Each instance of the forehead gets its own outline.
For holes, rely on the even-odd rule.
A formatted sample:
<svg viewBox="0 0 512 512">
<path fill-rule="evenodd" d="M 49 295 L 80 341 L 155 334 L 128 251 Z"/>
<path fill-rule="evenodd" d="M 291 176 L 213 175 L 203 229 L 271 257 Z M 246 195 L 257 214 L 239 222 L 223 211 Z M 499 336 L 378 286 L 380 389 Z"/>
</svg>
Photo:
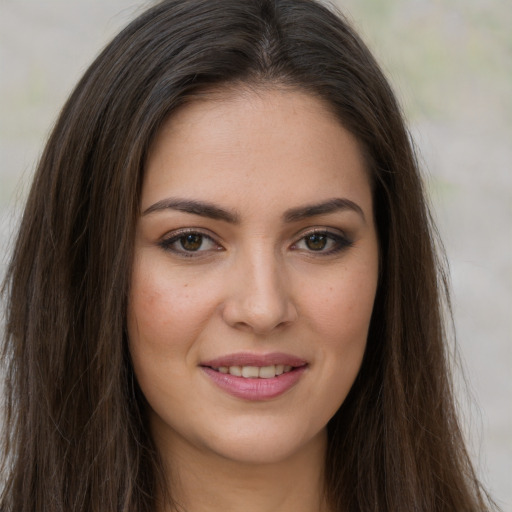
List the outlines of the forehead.
<svg viewBox="0 0 512 512">
<path fill-rule="evenodd" d="M 320 199 L 332 197 L 334 192 L 359 195 L 369 192 L 369 182 L 362 153 L 357 141 L 342 125 L 321 100 L 312 95 L 295 90 L 272 89 L 258 90 L 239 89 L 205 95 L 183 106 L 164 123 L 153 143 L 146 165 L 141 206 L 143 210 L 166 195 L 186 196 L 193 194 L 203 199 L 256 204 L 263 207 L 280 194 L 283 206 L 292 200 L 310 202 L 313 196 Z"/>
</svg>

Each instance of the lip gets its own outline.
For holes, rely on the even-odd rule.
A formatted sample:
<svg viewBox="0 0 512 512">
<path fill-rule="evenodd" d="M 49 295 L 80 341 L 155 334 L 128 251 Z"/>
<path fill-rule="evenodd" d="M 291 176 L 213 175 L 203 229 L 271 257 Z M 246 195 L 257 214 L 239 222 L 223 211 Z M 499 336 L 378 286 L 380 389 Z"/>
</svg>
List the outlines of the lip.
<svg viewBox="0 0 512 512">
<path fill-rule="evenodd" d="M 306 361 L 298 357 L 282 353 L 262 354 L 239 353 L 224 356 L 201 363 L 200 368 L 209 379 L 218 387 L 232 396 L 250 401 L 262 401 L 276 398 L 290 389 L 300 380 L 308 366 Z M 279 364 L 293 366 L 292 370 L 275 377 L 266 379 L 260 378 L 247 378 L 221 373 L 213 369 L 223 366 L 256 366 L 261 367 Z"/>
</svg>

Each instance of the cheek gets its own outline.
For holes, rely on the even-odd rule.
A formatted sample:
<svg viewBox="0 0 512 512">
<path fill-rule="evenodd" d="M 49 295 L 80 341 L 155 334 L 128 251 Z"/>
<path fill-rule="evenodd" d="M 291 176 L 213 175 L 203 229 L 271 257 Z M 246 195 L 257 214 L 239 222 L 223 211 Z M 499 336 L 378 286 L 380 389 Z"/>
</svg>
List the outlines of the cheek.
<svg viewBox="0 0 512 512">
<path fill-rule="evenodd" d="M 316 292 L 309 295 L 307 303 L 304 308 L 309 310 L 308 319 L 310 323 L 309 329 L 317 334 L 316 341 L 320 355 L 319 361 L 322 367 L 321 377 L 325 392 L 321 395 L 330 414 L 334 414 L 346 397 L 359 371 L 365 350 L 377 284 L 377 265 L 369 265 L 360 269 L 352 268 L 339 269 L 331 277 L 326 285 L 315 287 Z"/>
<path fill-rule="evenodd" d="M 372 313 L 377 283 L 377 271 L 371 268 L 361 272 L 338 272 L 322 286 L 315 286 L 314 293 L 310 293 L 305 300 L 304 310 L 309 310 L 308 317 L 318 331 L 324 334 L 326 341 L 332 342 L 334 346 L 342 346 L 346 343 L 357 342 L 355 343 L 365 342 Z"/>
<path fill-rule="evenodd" d="M 329 414 L 325 418 L 327 422 L 336 412 L 345 400 L 359 372 L 366 348 L 369 324 L 371 316 L 373 302 L 370 296 L 368 303 L 361 304 L 358 300 L 352 300 L 345 295 L 335 294 L 330 307 L 330 312 L 326 312 L 325 319 L 319 329 L 323 329 L 323 357 L 324 391 L 321 402 Z"/>
<path fill-rule="evenodd" d="M 128 330 L 132 355 L 135 351 L 143 355 L 151 354 L 161 360 L 169 356 L 167 360 L 172 361 L 172 355 L 189 351 L 211 317 L 215 302 L 214 293 L 205 286 L 198 287 L 166 266 L 153 261 L 149 265 L 142 260 L 134 266 L 128 311 Z"/>
<path fill-rule="evenodd" d="M 142 255 L 134 266 L 127 315 L 129 349 L 136 377 L 145 396 L 152 408 L 168 412 L 168 402 L 179 404 L 180 396 L 187 396 L 186 384 L 195 368 L 202 332 L 211 317 L 212 308 L 215 298 L 205 290 L 204 286 L 199 289 L 187 278 L 164 262 Z"/>
</svg>

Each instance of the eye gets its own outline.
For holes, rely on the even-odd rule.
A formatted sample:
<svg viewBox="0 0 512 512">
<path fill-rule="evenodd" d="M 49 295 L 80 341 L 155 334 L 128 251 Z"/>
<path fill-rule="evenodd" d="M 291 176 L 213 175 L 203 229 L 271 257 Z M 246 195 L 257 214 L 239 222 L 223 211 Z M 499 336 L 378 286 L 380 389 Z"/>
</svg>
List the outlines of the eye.
<svg viewBox="0 0 512 512">
<path fill-rule="evenodd" d="M 164 239 L 160 241 L 159 245 L 165 250 L 181 255 L 189 257 L 194 255 L 194 253 L 202 253 L 222 250 L 222 247 L 213 240 L 213 238 L 201 232 L 190 230 L 181 231 L 172 233 Z"/>
<path fill-rule="evenodd" d="M 292 250 L 299 250 L 327 255 L 336 253 L 352 245 L 352 242 L 344 236 L 340 234 L 327 231 L 313 231 L 305 235 L 292 246 Z"/>
</svg>

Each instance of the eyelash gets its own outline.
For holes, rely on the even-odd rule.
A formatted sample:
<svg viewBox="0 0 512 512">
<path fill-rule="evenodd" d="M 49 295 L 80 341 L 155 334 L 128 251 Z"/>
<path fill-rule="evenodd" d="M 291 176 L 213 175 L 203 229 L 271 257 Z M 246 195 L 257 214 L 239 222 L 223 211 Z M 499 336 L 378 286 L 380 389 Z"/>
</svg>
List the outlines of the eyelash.
<svg viewBox="0 0 512 512">
<path fill-rule="evenodd" d="M 306 249 L 307 252 L 313 255 L 324 256 L 328 256 L 336 254 L 352 246 L 354 242 L 342 234 L 333 232 L 325 229 L 317 229 L 319 228 L 303 233 L 300 239 L 291 246 L 292 250 L 302 250 L 296 247 L 301 243 L 307 243 L 307 239 L 316 236 L 326 238 L 328 242 L 331 241 L 333 245 L 332 249 L 326 250 L 321 249 L 317 251 L 313 249 Z"/>
<path fill-rule="evenodd" d="M 176 254 L 183 257 L 198 257 L 203 256 L 204 250 L 199 250 L 205 241 L 208 241 L 216 246 L 218 251 L 223 250 L 222 246 L 215 241 L 213 237 L 197 229 L 190 228 L 174 232 L 169 236 L 163 239 L 159 242 L 159 246 L 166 251 Z M 187 250 L 184 248 L 179 249 L 173 246 L 190 235 L 196 235 L 201 237 L 200 247 L 196 250 Z"/>
<path fill-rule="evenodd" d="M 293 251 L 302 250 L 308 253 L 322 257 L 336 254 L 352 246 L 353 242 L 344 235 L 323 229 L 316 229 L 303 233 L 299 239 L 290 246 Z M 186 258 L 197 258 L 205 255 L 200 253 L 212 252 L 210 250 L 200 250 L 206 240 L 216 247 L 215 251 L 220 251 L 224 250 L 222 246 L 215 241 L 213 237 L 197 229 L 190 228 L 174 232 L 169 236 L 161 240 L 158 245 L 164 250 Z M 307 243 L 307 239 L 315 236 L 324 237 L 327 241 L 327 245 L 330 241 L 333 247 L 328 250 L 321 249 L 317 250 L 311 249 L 301 249 L 297 246 L 302 243 Z M 199 247 L 195 250 L 188 250 L 183 247 L 179 248 L 175 247 L 176 244 L 183 240 L 190 235 L 196 235 L 200 237 Z"/>
</svg>

